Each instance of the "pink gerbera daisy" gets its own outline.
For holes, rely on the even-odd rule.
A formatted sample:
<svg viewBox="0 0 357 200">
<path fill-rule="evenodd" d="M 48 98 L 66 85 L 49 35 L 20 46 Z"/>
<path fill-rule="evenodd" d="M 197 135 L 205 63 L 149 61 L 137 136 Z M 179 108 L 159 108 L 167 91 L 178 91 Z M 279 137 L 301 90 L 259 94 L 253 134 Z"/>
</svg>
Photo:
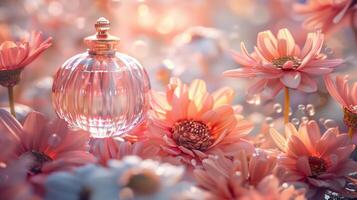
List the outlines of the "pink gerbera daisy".
<svg viewBox="0 0 357 200">
<path fill-rule="evenodd" d="M 40 55 L 44 51 L 51 46 L 52 42 L 52 38 L 50 37 L 44 40 L 41 32 L 33 32 L 30 39 L 25 40 L 20 42 L 6 41 L 0 44 L 0 85 L 7 87 L 16 85 L 20 79 L 20 74 L 23 69 Z"/>
<path fill-rule="evenodd" d="M 287 170 L 287 174 L 285 177 L 285 181 L 292 182 L 302 182 L 308 185 L 308 196 L 321 195 L 327 189 L 340 193 L 344 193 L 344 189 L 348 179 L 349 174 L 356 171 L 357 167 L 357 163 L 348 158 L 356 146 L 351 144 L 347 134 L 339 133 L 337 128 L 328 129 L 322 136 L 319 128 L 315 120 L 300 124 L 299 130 L 297 130 L 293 124 L 287 124 L 285 130 L 286 137 L 283 136 L 274 129 L 271 129 L 270 133 L 278 148 L 283 152 L 279 157 L 278 162 L 279 166 L 283 167 Z M 319 198 L 315 196 L 315 200 Z"/>
<path fill-rule="evenodd" d="M 235 159 L 228 159 L 223 156 L 211 156 L 207 159 L 204 159 L 202 163 L 202 167 L 194 170 L 194 175 L 199 186 L 208 191 L 216 198 L 213 199 L 244 199 L 248 200 L 273 199 L 304 199 L 303 195 L 303 191 L 296 191 L 293 186 L 289 187 L 287 185 L 281 186 L 279 179 L 275 176 L 273 174 L 276 164 L 276 158 L 268 155 L 268 154 L 262 151 L 258 152 L 251 157 L 249 161 L 247 156 L 245 155 L 244 151 L 240 151 Z"/>
<path fill-rule="evenodd" d="M 349 127 L 349 134 L 351 138 L 353 134 L 353 133 L 357 131 L 357 82 L 354 82 L 351 88 L 348 84 L 348 76 L 337 76 L 336 79 L 336 86 L 328 75 L 324 77 L 327 89 L 332 97 L 334 97 L 337 102 L 341 105 L 344 111 L 344 120 L 345 124 Z"/>
<path fill-rule="evenodd" d="M 29 174 L 34 175 L 41 173 L 46 174 L 58 170 L 64 170 L 90 162 L 94 162 L 95 158 L 87 151 L 89 136 L 85 131 L 76 131 L 70 130 L 65 122 L 59 119 L 49 122 L 43 115 L 37 112 L 31 112 L 26 118 L 23 125 L 22 125 L 12 116 L 6 111 L 0 108 L 0 126 L 2 129 L 2 133 L 11 139 L 9 145 L 10 146 L 16 146 L 11 156 L 7 156 L 8 160 L 4 162 L 6 163 L 25 156 L 29 156 L 33 158 L 33 163 L 29 169 Z"/>
<path fill-rule="evenodd" d="M 147 139 L 148 129 L 148 121 L 144 121 L 143 123 L 131 130 L 122 137 L 114 138 L 92 138 L 90 141 L 90 152 L 96 156 L 101 164 L 106 165 L 108 160 L 113 159 L 117 159 L 121 160 L 124 157 L 130 155 L 135 155 L 140 157 L 144 159 L 152 159 L 159 154 L 160 148 Z"/>
<path fill-rule="evenodd" d="M 324 31 L 330 30 L 333 26 L 338 24 L 344 21 L 350 20 L 351 17 L 354 17 L 352 12 L 356 12 L 356 6 L 357 0 L 309 0 L 303 4 L 294 4 L 294 10 L 299 14 L 304 15 L 308 17 L 304 22 L 304 26 L 309 29 L 312 30 L 322 29 Z"/>
<path fill-rule="evenodd" d="M 319 75 L 331 73 L 334 69 L 344 61 L 341 59 L 326 59 L 326 55 L 322 54 L 321 50 L 324 40 L 324 34 L 317 32 L 308 34 L 304 47 L 301 49 L 295 42 L 293 37 L 288 29 L 280 29 L 276 37 L 269 31 L 259 32 L 257 39 L 257 45 L 254 52 L 250 54 L 246 49 L 244 43 L 241 44 L 242 53 L 234 53 L 235 60 L 242 66 L 241 68 L 224 72 L 225 76 L 233 77 L 256 78 L 260 78 L 248 91 L 249 95 L 265 92 L 268 97 L 274 97 L 283 88 L 291 88 L 306 92 L 315 92 L 317 89 L 317 84 L 313 77 Z"/>
<path fill-rule="evenodd" d="M 205 81 L 199 80 L 194 80 L 189 86 L 183 83 L 177 78 L 172 78 L 168 84 L 166 93 L 152 91 L 152 110 L 150 114 L 153 124 L 148 135 L 149 139 L 156 142 L 168 156 L 174 156 L 175 158 L 188 163 L 206 158 L 208 154 L 213 154 L 218 150 L 223 151 L 225 156 L 234 155 L 238 149 L 246 149 L 248 153 L 253 151 L 253 146 L 248 142 L 242 139 L 253 127 L 251 123 L 243 119 L 241 115 L 236 114 L 231 104 L 233 97 L 233 90 L 229 88 L 223 88 L 211 94 L 207 92 Z"/>
</svg>

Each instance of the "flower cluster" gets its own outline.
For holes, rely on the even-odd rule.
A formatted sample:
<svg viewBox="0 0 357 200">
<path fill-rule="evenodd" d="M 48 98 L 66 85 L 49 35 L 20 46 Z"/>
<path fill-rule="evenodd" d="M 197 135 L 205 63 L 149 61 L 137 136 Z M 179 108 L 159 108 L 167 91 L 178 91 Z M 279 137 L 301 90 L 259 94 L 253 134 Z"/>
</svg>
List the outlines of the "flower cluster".
<svg viewBox="0 0 357 200">
<path fill-rule="evenodd" d="M 280 29 L 275 36 L 270 30 L 258 33 L 256 45 L 252 51 L 248 51 L 244 43 L 241 43 L 241 52 L 233 52 L 233 58 L 241 67 L 223 72 L 224 76 L 232 77 L 258 79 L 248 90 L 248 96 L 261 95 L 271 98 L 276 97 L 280 91 L 284 89 L 284 127 L 271 127 L 265 126 L 252 134 L 255 124 L 242 114 L 243 106 L 234 104 L 235 92 L 231 87 L 222 87 L 210 92 L 205 80 L 197 79 L 187 84 L 177 77 L 167 78 L 168 82 L 164 91 L 150 90 L 150 108 L 146 114 L 144 121 L 120 137 L 106 138 L 91 138 L 87 132 L 71 127 L 64 120 L 56 118 L 51 121 L 41 113 L 34 111 L 30 112 L 22 122 L 16 119 L 12 88 L 19 83 L 22 70 L 48 48 L 52 45 L 52 38 L 43 39 L 42 33 L 33 33 L 30 39 L 19 42 L 6 41 L 0 44 L 0 85 L 8 88 L 11 114 L 5 109 L 0 109 L 0 199 L 13 200 L 29 199 L 34 200 L 151 200 L 187 200 L 203 199 L 212 200 L 285 200 L 324 199 L 328 193 L 336 193 L 347 198 L 357 199 L 357 162 L 350 158 L 356 149 L 357 139 L 357 81 L 350 84 L 348 76 L 337 76 L 334 82 L 331 73 L 346 61 L 340 58 L 329 58 L 323 51 L 326 32 L 349 19 L 354 23 L 357 0 L 310 0 L 303 4 L 296 4 L 293 9 L 298 13 L 308 17 L 304 23 L 304 27 L 314 31 L 308 33 L 304 45 L 300 44 L 287 28 Z M 319 91 L 318 80 L 322 76 L 327 91 L 340 105 L 345 127 L 328 127 L 323 131 L 315 120 L 305 120 L 297 127 L 289 120 L 290 100 L 290 92 L 313 93 Z M 268 138 L 263 145 L 260 136 Z"/>
</svg>

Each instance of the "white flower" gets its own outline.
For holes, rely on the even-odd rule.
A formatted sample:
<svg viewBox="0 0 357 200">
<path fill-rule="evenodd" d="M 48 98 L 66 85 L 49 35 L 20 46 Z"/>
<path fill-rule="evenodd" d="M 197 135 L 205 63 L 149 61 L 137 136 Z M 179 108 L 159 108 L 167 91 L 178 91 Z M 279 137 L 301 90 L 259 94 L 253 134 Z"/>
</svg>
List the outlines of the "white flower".
<svg viewBox="0 0 357 200">
<path fill-rule="evenodd" d="M 118 191 L 117 179 L 118 175 L 115 171 L 102 167 L 90 164 L 80 168 L 76 169 L 73 173 L 69 172 L 59 172 L 49 176 L 45 184 L 46 191 L 45 200 L 78 200 L 82 199 L 91 200 L 118 200 Z"/>
<path fill-rule="evenodd" d="M 184 173 L 184 167 L 180 167 L 151 160 L 142 160 L 136 156 L 128 156 L 121 160 L 109 160 L 106 167 L 94 165 L 89 165 L 79 168 L 73 172 L 59 172 L 49 176 L 45 185 L 46 191 L 45 200 L 154 200 L 186 200 L 205 199 L 206 193 L 195 187 L 192 183 L 180 181 Z"/>
<path fill-rule="evenodd" d="M 120 188 L 119 196 L 120 200 L 126 200 L 130 199 L 141 200 L 149 200 L 156 199 L 154 200 L 187 199 L 203 199 L 201 193 L 197 195 L 200 190 L 192 185 L 190 182 L 180 182 L 185 170 L 183 166 L 174 166 L 169 164 L 151 160 L 142 160 L 138 157 L 134 156 L 126 156 L 122 161 L 114 160 L 109 161 L 108 166 L 114 169 L 118 170 L 119 176 L 118 181 Z"/>
</svg>

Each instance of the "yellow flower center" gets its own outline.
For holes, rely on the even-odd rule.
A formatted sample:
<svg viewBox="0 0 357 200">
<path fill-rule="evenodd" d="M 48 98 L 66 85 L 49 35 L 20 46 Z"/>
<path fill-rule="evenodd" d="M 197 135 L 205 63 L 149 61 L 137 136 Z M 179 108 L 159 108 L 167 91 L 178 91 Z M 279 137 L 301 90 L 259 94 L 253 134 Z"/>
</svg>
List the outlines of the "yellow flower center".
<svg viewBox="0 0 357 200">
<path fill-rule="evenodd" d="M 185 120 L 177 122 L 176 122 L 172 128 L 172 135 L 175 142 L 179 145 L 189 149 L 201 150 L 202 151 L 208 149 L 209 146 L 213 144 L 214 140 L 210 131 L 209 127 L 205 124 L 203 122 L 191 120 Z"/>
<path fill-rule="evenodd" d="M 327 171 L 327 165 L 325 161 L 321 158 L 313 156 L 310 156 L 308 159 L 309 165 L 311 170 L 312 176 L 317 176 Z"/>
<path fill-rule="evenodd" d="M 27 152 L 22 156 L 31 156 L 33 160 L 33 162 L 30 167 L 29 169 L 29 173 L 34 175 L 42 172 L 42 168 L 44 164 L 45 163 L 53 160 L 52 158 L 45 154 L 44 153 L 32 150 L 32 151 Z"/>
<path fill-rule="evenodd" d="M 272 61 L 272 64 L 276 67 L 282 69 L 284 69 L 283 66 L 286 62 L 291 61 L 292 63 L 292 69 L 294 69 L 298 68 L 301 64 L 301 59 L 298 58 L 293 56 L 285 56 L 278 58 Z"/>
<path fill-rule="evenodd" d="M 151 171 L 147 170 L 148 171 L 144 171 L 134 174 L 132 174 L 129 178 L 128 182 L 126 186 L 131 189 L 133 190 L 134 194 L 139 195 L 150 195 L 158 191 L 160 187 L 160 178 L 155 174 Z"/>
</svg>

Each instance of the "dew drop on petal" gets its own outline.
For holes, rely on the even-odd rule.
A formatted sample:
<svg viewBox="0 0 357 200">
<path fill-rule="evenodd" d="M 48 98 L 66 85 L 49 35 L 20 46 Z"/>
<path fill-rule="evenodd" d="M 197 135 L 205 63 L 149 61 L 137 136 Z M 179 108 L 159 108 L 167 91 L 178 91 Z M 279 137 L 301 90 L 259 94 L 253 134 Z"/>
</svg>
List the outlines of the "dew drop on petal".
<svg viewBox="0 0 357 200">
<path fill-rule="evenodd" d="M 314 116 L 315 114 L 315 109 L 313 105 L 311 104 L 307 104 L 306 107 L 307 114 L 310 116 Z"/>
<path fill-rule="evenodd" d="M 323 125 L 325 121 L 325 118 L 319 118 L 319 120 L 318 120 L 320 124 L 322 124 Z"/>
<path fill-rule="evenodd" d="M 328 47 L 325 48 L 325 53 L 329 55 L 332 55 L 334 52 L 332 48 Z"/>
<path fill-rule="evenodd" d="M 274 119 L 271 117 L 267 117 L 266 116 L 265 121 L 269 126 L 269 127 L 273 127 L 274 125 Z"/>
<path fill-rule="evenodd" d="M 51 135 L 48 139 L 48 144 L 53 147 L 54 147 L 58 146 L 61 142 L 61 137 L 59 136 L 55 133 Z"/>
<path fill-rule="evenodd" d="M 256 95 L 251 96 L 247 96 L 246 101 L 248 104 L 259 105 L 260 105 L 261 101 L 260 95 L 254 94 Z"/>
<path fill-rule="evenodd" d="M 309 121 L 309 118 L 305 116 L 304 116 L 302 117 L 301 118 L 301 123 L 305 123 Z"/>
<path fill-rule="evenodd" d="M 291 122 L 295 125 L 299 125 L 300 121 L 298 118 L 292 118 Z"/>
<path fill-rule="evenodd" d="M 300 111 L 304 111 L 305 109 L 305 105 L 301 104 L 298 105 L 298 110 Z"/>
<path fill-rule="evenodd" d="M 327 119 L 324 121 L 324 125 L 326 129 L 338 127 L 337 123 L 333 120 L 331 119 Z"/>
<path fill-rule="evenodd" d="M 273 108 L 276 113 L 281 113 L 282 111 L 282 105 L 278 103 L 277 103 L 273 105 Z"/>
</svg>

